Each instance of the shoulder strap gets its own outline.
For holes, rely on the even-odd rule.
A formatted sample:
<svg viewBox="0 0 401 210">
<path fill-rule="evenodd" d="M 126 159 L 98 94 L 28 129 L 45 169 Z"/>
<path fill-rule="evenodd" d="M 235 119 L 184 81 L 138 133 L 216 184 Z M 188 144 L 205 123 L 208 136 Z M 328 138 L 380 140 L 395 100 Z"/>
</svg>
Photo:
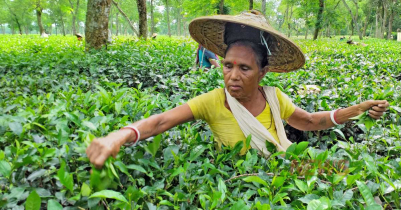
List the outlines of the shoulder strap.
<svg viewBox="0 0 401 210">
<path fill-rule="evenodd" d="M 283 123 L 281 118 L 281 114 L 279 101 L 276 92 L 276 87 L 266 86 L 263 87 L 267 100 L 271 109 L 271 110 L 275 123 L 277 134 L 279 138 L 281 146 L 286 150 L 292 143 L 292 142 L 288 140 L 285 131 Z"/>
<path fill-rule="evenodd" d="M 234 116 L 240 128 L 246 137 L 251 135 L 252 139 L 251 140 L 251 147 L 258 150 L 262 153 L 267 156 L 271 155 L 266 148 L 265 140 L 266 140 L 272 143 L 277 147 L 278 151 L 284 151 L 288 148 L 283 148 L 283 146 L 277 142 L 271 134 L 252 114 L 241 104 L 234 98 L 230 95 L 226 88 L 225 90 L 226 96 L 227 101 Z"/>
</svg>

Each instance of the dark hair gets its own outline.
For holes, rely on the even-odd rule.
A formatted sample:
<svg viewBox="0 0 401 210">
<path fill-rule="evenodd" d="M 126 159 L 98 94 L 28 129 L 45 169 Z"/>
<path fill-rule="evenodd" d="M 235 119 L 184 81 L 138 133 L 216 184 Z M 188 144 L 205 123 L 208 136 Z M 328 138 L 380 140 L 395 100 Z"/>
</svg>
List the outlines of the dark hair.
<svg viewBox="0 0 401 210">
<path fill-rule="evenodd" d="M 228 50 L 229 50 L 234 46 L 242 46 L 251 48 L 254 54 L 256 59 L 256 63 L 258 66 L 260 71 L 262 71 L 263 68 L 269 64 L 268 60 L 267 59 L 267 53 L 266 49 L 263 49 L 263 46 L 259 46 L 253 42 L 246 40 L 239 40 L 234 42 L 229 45 L 224 53 L 224 55 L 227 55 Z"/>
<path fill-rule="evenodd" d="M 266 48 L 253 42 L 246 40 L 238 40 L 229 44 L 225 51 L 225 56 L 231 47 L 236 46 L 243 46 L 251 48 L 254 53 L 258 67 L 259 67 L 261 71 L 264 67 L 268 65 L 267 52 Z"/>
<path fill-rule="evenodd" d="M 265 33 L 256 28 L 249 26 L 241 24 L 227 22 L 225 26 L 224 39 L 224 43 L 228 46 L 225 52 L 225 55 L 232 46 L 243 46 L 251 48 L 254 53 L 258 67 L 262 70 L 266 66 L 268 65 L 267 50 L 266 46 L 262 42 L 261 38 L 262 34 L 266 39 Z"/>
</svg>

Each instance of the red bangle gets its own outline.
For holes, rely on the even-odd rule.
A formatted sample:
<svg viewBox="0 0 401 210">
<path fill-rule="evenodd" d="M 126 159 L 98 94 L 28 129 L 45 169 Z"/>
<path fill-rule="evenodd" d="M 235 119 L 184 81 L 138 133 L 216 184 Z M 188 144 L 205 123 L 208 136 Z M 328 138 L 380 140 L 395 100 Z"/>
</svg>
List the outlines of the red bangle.
<svg viewBox="0 0 401 210">
<path fill-rule="evenodd" d="M 125 129 L 129 129 L 135 132 L 136 138 L 134 141 L 124 145 L 129 146 L 130 146 L 134 144 L 136 144 L 139 139 L 139 134 L 137 129 L 133 127 L 129 126 L 127 126 L 122 128 L 119 130 Z"/>
<path fill-rule="evenodd" d="M 336 115 L 339 110 L 342 110 L 340 109 L 342 108 L 338 109 L 334 112 L 333 116 L 334 114 L 334 120 L 337 124 L 341 124 L 343 123 L 339 123 L 337 119 L 336 120 Z"/>
</svg>

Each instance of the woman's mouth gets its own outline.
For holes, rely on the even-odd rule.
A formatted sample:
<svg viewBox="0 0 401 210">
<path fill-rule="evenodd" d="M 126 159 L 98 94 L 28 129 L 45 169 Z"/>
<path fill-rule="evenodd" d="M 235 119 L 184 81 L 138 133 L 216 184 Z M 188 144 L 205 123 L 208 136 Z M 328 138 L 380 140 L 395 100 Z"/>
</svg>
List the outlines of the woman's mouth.
<svg viewBox="0 0 401 210">
<path fill-rule="evenodd" d="M 231 90 L 236 91 L 241 89 L 241 86 L 235 85 L 231 85 L 230 88 Z"/>
</svg>

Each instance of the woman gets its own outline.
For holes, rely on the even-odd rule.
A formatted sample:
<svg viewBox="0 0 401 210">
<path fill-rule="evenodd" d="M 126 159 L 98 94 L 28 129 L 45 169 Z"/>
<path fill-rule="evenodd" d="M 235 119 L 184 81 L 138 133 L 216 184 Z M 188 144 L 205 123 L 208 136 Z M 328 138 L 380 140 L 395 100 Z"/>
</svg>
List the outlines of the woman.
<svg viewBox="0 0 401 210">
<path fill-rule="evenodd" d="M 208 50 L 201 45 L 199 44 L 198 48 L 196 52 L 196 64 L 201 68 L 206 68 L 208 69 L 212 67 L 213 64 L 218 69 L 220 66 L 217 60 L 218 60 L 218 57 L 212 52 Z"/>
<path fill-rule="evenodd" d="M 387 101 L 377 101 L 371 100 L 346 108 L 337 110 L 313 113 L 309 113 L 293 104 L 286 95 L 278 89 L 271 87 L 260 87 L 259 83 L 268 71 L 281 72 L 287 72 L 295 70 L 304 65 L 305 59 L 300 49 L 291 41 L 270 27 L 263 16 L 253 11 L 236 16 L 217 16 L 198 18 L 191 22 L 189 29 L 192 37 L 203 46 L 224 58 L 223 65 L 223 70 L 225 89 L 217 89 L 192 99 L 187 103 L 165 112 L 134 123 L 108 135 L 94 140 L 88 148 L 86 152 L 91 162 L 97 167 L 101 167 L 109 156 L 116 156 L 121 146 L 127 143 L 135 143 L 139 141 L 158 134 L 180 124 L 197 119 L 205 120 L 209 125 L 219 145 L 233 146 L 239 141 L 244 141 L 247 136 L 251 134 L 251 146 L 264 154 L 268 154 L 265 145 L 266 140 L 276 145 L 278 151 L 285 151 L 291 144 L 285 135 L 282 119 L 286 120 L 291 126 L 303 131 L 322 130 L 347 122 L 351 118 L 369 110 L 370 118 L 379 119 L 389 105 Z M 240 153 L 244 154 L 248 148 L 243 148 Z"/>
</svg>

